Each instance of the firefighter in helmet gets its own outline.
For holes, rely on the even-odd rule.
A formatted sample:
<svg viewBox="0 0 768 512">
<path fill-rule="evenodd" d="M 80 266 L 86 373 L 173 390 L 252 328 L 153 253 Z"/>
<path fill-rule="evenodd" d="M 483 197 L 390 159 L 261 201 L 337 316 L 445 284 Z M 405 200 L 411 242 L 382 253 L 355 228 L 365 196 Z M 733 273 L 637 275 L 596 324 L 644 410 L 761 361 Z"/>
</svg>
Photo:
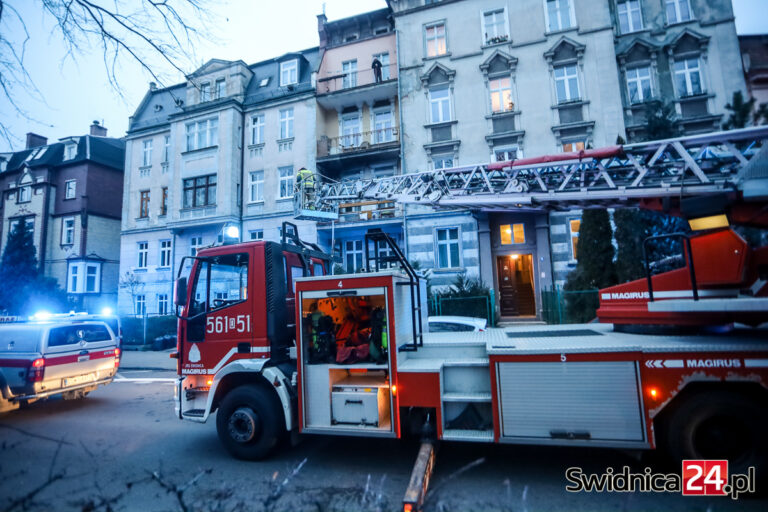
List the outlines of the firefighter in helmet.
<svg viewBox="0 0 768 512">
<path fill-rule="evenodd" d="M 315 176 L 313 172 L 303 167 L 301 167 L 298 172 L 296 178 L 296 183 L 302 205 L 302 209 L 312 209 L 314 208 L 313 204 L 315 192 Z"/>
</svg>

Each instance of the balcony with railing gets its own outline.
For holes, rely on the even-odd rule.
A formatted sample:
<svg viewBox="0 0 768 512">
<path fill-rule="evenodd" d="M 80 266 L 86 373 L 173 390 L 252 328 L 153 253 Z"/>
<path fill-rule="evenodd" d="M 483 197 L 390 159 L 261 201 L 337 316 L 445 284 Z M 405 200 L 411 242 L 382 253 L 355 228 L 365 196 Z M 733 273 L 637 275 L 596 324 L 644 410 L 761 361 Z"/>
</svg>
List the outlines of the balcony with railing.
<svg viewBox="0 0 768 512">
<path fill-rule="evenodd" d="M 333 108 L 363 102 L 372 103 L 376 101 L 391 99 L 397 96 L 397 67 L 393 65 L 384 65 L 378 75 L 370 67 L 363 69 L 347 69 L 340 71 L 324 71 L 317 79 L 317 101 L 325 108 Z"/>
<path fill-rule="evenodd" d="M 351 133 L 336 137 L 321 136 L 318 141 L 317 148 L 317 156 L 318 160 L 325 158 L 333 159 L 356 156 L 373 152 L 399 152 L 399 134 L 396 127 L 386 127 L 377 130 Z"/>
</svg>

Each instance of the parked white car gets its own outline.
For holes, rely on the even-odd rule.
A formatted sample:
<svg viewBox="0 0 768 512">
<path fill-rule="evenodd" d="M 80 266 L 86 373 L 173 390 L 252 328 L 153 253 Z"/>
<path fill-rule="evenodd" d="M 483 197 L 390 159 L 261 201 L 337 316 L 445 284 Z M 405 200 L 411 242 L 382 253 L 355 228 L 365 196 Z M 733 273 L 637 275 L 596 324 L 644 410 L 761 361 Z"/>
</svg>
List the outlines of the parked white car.
<svg viewBox="0 0 768 512">
<path fill-rule="evenodd" d="M 458 316 L 431 316 L 428 318 L 429 332 L 461 332 L 484 331 L 487 326 L 487 319 L 481 318 Z"/>
</svg>

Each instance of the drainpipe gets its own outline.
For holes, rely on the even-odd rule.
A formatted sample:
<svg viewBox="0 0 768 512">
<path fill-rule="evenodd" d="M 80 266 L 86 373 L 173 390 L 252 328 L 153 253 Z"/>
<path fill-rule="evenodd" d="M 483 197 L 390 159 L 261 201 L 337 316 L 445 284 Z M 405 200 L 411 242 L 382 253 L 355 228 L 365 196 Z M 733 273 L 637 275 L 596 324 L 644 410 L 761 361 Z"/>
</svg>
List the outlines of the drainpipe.
<svg viewBox="0 0 768 512">
<path fill-rule="evenodd" d="M 395 26 L 396 46 L 396 57 L 395 64 L 397 67 L 398 78 L 397 76 L 398 91 L 397 95 L 399 126 L 400 150 L 401 166 L 401 174 L 404 174 L 406 170 L 406 161 L 404 147 L 403 115 L 402 98 L 402 90 L 401 75 L 399 65 L 400 54 L 399 33 L 399 29 Z M 403 237 L 404 253 L 407 260 L 409 254 L 407 228 L 407 205 L 403 204 L 403 219 L 402 223 L 403 229 Z"/>
<path fill-rule="evenodd" d="M 245 123 L 246 115 L 243 110 L 241 113 L 241 133 L 240 150 L 241 158 L 240 181 L 240 193 L 237 200 L 239 207 L 239 220 L 240 242 L 245 240 L 243 229 L 243 209 L 244 205 L 243 196 L 245 192 L 244 187 L 244 159 Z"/>
</svg>

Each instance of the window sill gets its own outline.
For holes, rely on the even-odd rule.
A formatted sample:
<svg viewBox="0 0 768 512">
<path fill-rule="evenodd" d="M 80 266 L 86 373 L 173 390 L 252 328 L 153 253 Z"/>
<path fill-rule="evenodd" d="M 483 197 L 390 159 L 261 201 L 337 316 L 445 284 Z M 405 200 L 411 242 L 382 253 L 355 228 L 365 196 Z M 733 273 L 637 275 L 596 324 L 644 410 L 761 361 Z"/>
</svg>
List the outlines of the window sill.
<svg viewBox="0 0 768 512">
<path fill-rule="evenodd" d="M 558 35 L 563 34 L 568 32 L 577 31 L 579 30 L 578 25 L 573 25 L 575 26 L 549 31 L 545 31 L 544 35 L 547 36 Z"/>
<path fill-rule="evenodd" d="M 77 199 L 74 197 L 66 197 L 62 200 L 65 201 L 71 201 Z"/>
<path fill-rule="evenodd" d="M 511 110 L 507 111 L 493 112 L 490 114 L 485 116 L 486 119 L 495 119 L 514 116 L 518 115 L 522 112 L 518 110 Z"/>
<path fill-rule="evenodd" d="M 644 32 L 648 33 L 650 32 L 650 28 L 641 28 L 639 29 L 626 32 L 620 32 L 619 31 L 618 36 L 622 36 L 637 35 Z"/>
<path fill-rule="evenodd" d="M 449 57 L 453 54 L 449 51 L 443 54 L 432 56 L 426 56 L 422 58 L 422 62 L 423 60 L 424 62 L 438 59 L 442 58 Z"/>
<path fill-rule="evenodd" d="M 149 165 L 143 165 L 138 167 L 139 172 L 140 171 L 151 170 L 152 166 L 151 164 Z"/>
<path fill-rule="evenodd" d="M 287 137 L 289 138 L 277 139 L 276 142 L 278 145 L 284 143 L 289 143 L 294 141 L 295 137 Z"/>
<path fill-rule="evenodd" d="M 203 152 L 209 150 L 218 149 L 218 145 L 213 145 L 206 147 L 193 149 L 182 152 L 181 155 L 185 155 L 192 154 L 199 152 Z"/>
<path fill-rule="evenodd" d="M 164 267 L 159 266 L 154 270 L 159 271 L 169 271 L 172 269 L 168 266 L 164 266 Z"/>
<path fill-rule="evenodd" d="M 65 248 L 72 247 L 74 244 L 74 242 L 70 242 L 72 243 L 60 243 L 60 248 Z"/>
<path fill-rule="evenodd" d="M 257 205 L 264 204 L 265 201 L 263 199 L 261 200 L 251 201 L 247 202 L 247 205 Z"/>
<path fill-rule="evenodd" d="M 673 27 L 696 22 L 696 18 L 690 18 L 686 20 L 684 20 L 671 22 L 667 21 L 664 25 L 665 28 Z"/>
<path fill-rule="evenodd" d="M 149 216 L 142 216 L 144 217 L 139 217 L 135 218 L 135 221 L 147 221 L 149 220 Z"/>
<path fill-rule="evenodd" d="M 209 208 L 215 207 L 217 205 L 215 204 L 210 204 L 208 205 L 197 206 L 189 207 L 185 207 L 180 209 L 180 212 L 185 212 L 189 211 L 202 210 Z"/>
<path fill-rule="evenodd" d="M 134 268 L 133 271 L 135 273 L 145 273 L 148 271 L 147 268 Z"/>
<path fill-rule="evenodd" d="M 424 127 L 425 128 L 429 129 L 433 128 L 437 128 L 449 126 L 455 124 L 459 123 L 458 122 L 457 120 L 451 120 L 447 121 L 443 121 L 434 123 L 425 124 Z"/>
<path fill-rule="evenodd" d="M 467 268 L 461 267 L 453 267 L 449 268 L 433 268 L 432 271 L 434 273 L 456 273 L 465 272 Z"/>
<path fill-rule="evenodd" d="M 279 197 L 275 200 L 278 202 L 282 202 L 292 200 L 295 198 L 292 196 L 289 197 Z"/>
<path fill-rule="evenodd" d="M 168 215 L 166 214 L 162 214 L 158 215 L 158 217 L 159 219 L 164 218 Z"/>
<path fill-rule="evenodd" d="M 556 104 L 551 107 L 553 109 L 565 108 L 577 106 L 582 106 L 588 104 L 589 102 L 588 100 L 580 99 L 573 99 L 575 100 L 570 100 L 562 102 Z"/>
<path fill-rule="evenodd" d="M 265 145 L 264 141 L 259 143 L 254 143 L 247 146 L 247 147 L 249 150 L 254 149 L 263 148 Z"/>
<path fill-rule="evenodd" d="M 678 97 L 675 101 L 682 103 L 710 98 L 715 96 L 707 92 L 703 92 L 701 93 L 683 96 Z"/>
<path fill-rule="evenodd" d="M 504 41 L 496 42 L 485 42 L 482 46 L 481 44 L 481 49 L 486 49 L 505 45 L 513 43 L 512 42 L 512 40 L 508 37 Z"/>
</svg>

